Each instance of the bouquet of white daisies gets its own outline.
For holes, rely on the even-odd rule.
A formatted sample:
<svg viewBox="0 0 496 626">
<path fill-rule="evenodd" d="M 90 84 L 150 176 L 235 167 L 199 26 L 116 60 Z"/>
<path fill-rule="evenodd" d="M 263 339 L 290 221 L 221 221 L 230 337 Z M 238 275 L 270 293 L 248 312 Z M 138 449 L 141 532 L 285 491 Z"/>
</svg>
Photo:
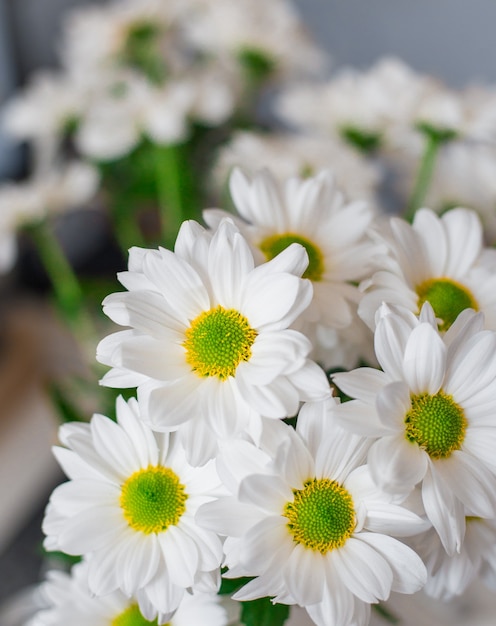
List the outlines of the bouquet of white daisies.
<svg viewBox="0 0 496 626">
<path fill-rule="evenodd" d="M 203 626 L 310 624 L 321 626 L 362 626 L 403 620 L 386 604 L 391 595 L 424 593 L 444 602 L 462 594 L 477 577 L 496 589 L 496 250 L 496 190 L 491 172 L 496 131 L 493 91 L 480 88 L 456 92 L 390 58 L 363 72 L 342 69 L 326 81 L 298 83 L 307 65 L 320 68 L 323 55 L 307 40 L 290 6 L 280 0 L 254 7 L 252 3 L 127 1 L 75 14 L 67 28 L 63 73 L 38 83 L 12 104 L 6 119 L 13 133 L 33 142 L 38 167 L 33 181 L 4 189 L 0 201 L 10 208 L 2 228 L 4 270 L 15 264 L 15 235 L 21 226 L 30 235 L 51 278 L 59 309 L 87 350 L 96 350 L 102 412 L 62 424 L 54 454 L 69 480 L 54 489 L 44 517 L 45 550 L 71 556 L 73 568 L 51 570 L 41 588 L 42 601 L 28 626 Z M 127 270 L 117 273 L 123 289 L 104 297 L 103 313 L 122 330 L 94 328 L 83 288 L 49 227 L 53 213 L 90 199 L 97 191 L 128 260 Z M 255 106 L 263 90 L 277 83 L 280 93 L 272 103 L 277 129 L 261 125 Z M 142 211 L 153 209 L 152 227 L 144 225 Z M 67 141 L 78 160 L 67 165 Z"/>
</svg>

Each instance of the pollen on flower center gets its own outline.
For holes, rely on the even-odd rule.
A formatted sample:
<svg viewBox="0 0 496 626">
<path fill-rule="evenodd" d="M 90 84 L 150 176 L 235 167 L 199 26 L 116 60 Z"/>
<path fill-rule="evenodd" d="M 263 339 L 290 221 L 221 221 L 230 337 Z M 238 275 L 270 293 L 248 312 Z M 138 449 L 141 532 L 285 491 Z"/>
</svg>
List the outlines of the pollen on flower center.
<svg viewBox="0 0 496 626">
<path fill-rule="evenodd" d="M 110 626 L 158 626 L 158 619 L 151 621 L 145 619 L 142 615 L 137 604 L 133 604 L 127 608 L 127 609 L 112 620 Z"/>
<path fill-rule="evenodd" d="M 190 326 L 185 333 L 186 339 L 182 345 L 186 351 L 186 360 L 196 374 L 201 377 L 215 376 L 222 380 L 234 375 L 239 364 L 243 361 L 249 361 L 251 357 L 251 348 L 257 336 L 257 331 L 250 326 L 248 320 L 240 313 L 234 309 L 226 309 L 219 305 L 215 308 L 202 313 L 192 321 Z"/>
<path fill-rule="evenodd" d="M 305 482 L 303 490 L 294 490 L 294 500 L 285 504 L 283 515 L 288 518 L 287 526 L 295 542 L 309 549 L 325 554 L 334 549 L 342 547 L 351 536 L 356 525 L 354 504 L 350 493 L 338 483 L 327 478 L 318 479 L 314 478 Z"/>
<path fill-rule="evenodd" d="M 184 486 L 180 481 L 178 476 L 170 468 L 159 466 L 150 466 L 146 469 L 138 470 L 125 481 L 121 489 L 120 504 L 127 522 L 133 529 L 147 534 L 164 532 L 170 525 L 176 525 L 186 509 L 185 504 L 187 497 Z"/>
<path fill-rule="evenodd" d="M 301 245 L 306 249 L 310 263 L 302 276 L 316 282 L 322 280 L 325 271 L 323 255 L 319 248 L 313 243 L 307 239 L 299 235 L 290 233 L 271 235 L 260 242 L 259 247 L 269 261 L 293 243 L 297 243 Z"/>
<path fill-rule="evenodd" d="M 430 279 L 422 283 L 415 288 L 419 298 L 418 303 L 419 311 L 427 300 L 431 305 L 437 317 L 443 320 L 440 329 L 443 331 L 447 330 L 453 323 L 459 314 L 468 307 L 478 311 L 478 305 L 471 293 L 465 287 L 450 279 L 444 278 Z"/>
<path fill-rule="evenodd" d="M 411 397 L 411 408 L 405 416 L 405 435 L 408 440 L 416 443 L 428 453 L 431 458 L 436 459 L 449 457 L 453 451 L 459 449 L 464 440 L 467 424 L 463 409 L 455 403 L 452 397 L 441 391 L 434 395 L 422 394 Z"/>
</svg>

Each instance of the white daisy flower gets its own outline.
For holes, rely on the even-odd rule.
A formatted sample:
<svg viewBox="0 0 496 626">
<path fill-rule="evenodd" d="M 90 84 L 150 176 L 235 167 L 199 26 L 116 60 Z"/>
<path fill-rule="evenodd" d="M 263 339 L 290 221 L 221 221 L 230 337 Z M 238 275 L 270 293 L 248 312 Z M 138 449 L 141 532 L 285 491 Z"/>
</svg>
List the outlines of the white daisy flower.
<svg viewBox="0 0 496 626">
<path fill-rule="evenodd" d="M 298 176 L 303 178 L 311 176 L 325 169 L 331 169 L 335 177 L 337 186 L 347 198 L 355 200 L 365 200 L 373 207 L 376 203 L 380 172 L 375 164 L 364 158 L 342 141 L 332 139 L 328 137 L 286 133 L 258 133 L 247 131 L 237 131 L 225 146 L 221 148 L 213 173 L 215 186 L 220 190 L 224 187 L 233 168 L 237 166 L 253 175 L 261 168 L 268 168 L 281 185 L 287 178 Z"/>
<path fill-rule="evenodd" d="M 482 221 L 485 241 L 493 245 L 496 241 L 496 180 L 494 173 L 496 166 L 496 150 L 494 145 L 488 142 L 480 143 L 473 143 L 457 141 L 448 144 L 439 152 L 434 175 L 425 204 L 439 212 L 455 206 L 462 206 L 476 211 Z"/>
<path fill-rule="evenodd" d="M 73 567 L 70 574 L 62 571 L 52 570 L 47 573 L 46 581 L 41 584 L 38 590 L 42 607 L 25 626 L 64 626 L 69 623 L 75 626 L 159 626 L 167 623 L 168 626 L 188 626 L 198 623 L 208 626 L 224 626 L 228 623 L 226 611 L 219 603 L 219 597 L 215 594 L 185 594 L 180 606 L 172 617 L 159 613 L 142 597 L 141 602 L 134 596 L 128 597 L 120 591 L 114 591 L 102 597 L 92 595 L 87 585 L 88 571 L 88 562 L 81 562 Z"/>
<path fill-rule="evenodd" d="M 326 61 L 324 54 L 310 39 L 293 5 L 287 0 L 273 0 L 269 3 L 254 3 L 249 0 L 238 0 L 234 2 L 227 0 L 200 0 L 197 4 L 199 9 L 191 14 L 185 24 L 187 35 L 192 44 L 205 54 L 223 56 L 228 55 L 240 57 L 254 55 L 271 70 L 284 75 L 305 75 L 314 74 L 325 67 Z"/>
<path fill-rule="evenodd" d="M 480 576 L 494 589 L 496 580 L 496 521 L 492 519 L 485 519 L 478 517 L 466 516 L 466 532 L 460 551 L 451 556 L 447 554 L 434 528 L 411 538 L 411 544 L 423 559 L 428 571 L 428 578 L 424 590 L 429 596 L 446 601 L 464 593 L 469 585 Z"/>
<path fill-rule="evenodd" d="M 159 613 L 170 615 L 179 606 L 186 589 L 211 588 L 214 592 L 217 587 L 222 548 L 218 536 L 197 526 L 194 516 L 199 506 L 212 498 L 219 482 L 212 463 L 198 470 L 186 462 L 183 449 L 167 435 L 154 434 L 140 419 L 136 400 L 125 401 L 120 397 L 117 402 L 117 424 L 102 415 L 94 415 L 90 424 L 72 423 L 61 426 L 60 439 L 67 448 L 55 447 L 54 453 L 70 480 L 56 488 L 51 496 L 43 524 L 45 548 L 88 557 L 88 585 L 93 594 L 104 595 L 120 589 L 126 596 L 137 595 L 141 606 L 150 605 Z"/>
<path fill-rule="evenodd" d="M 129 292 L 112 294 L 103 301 L 104 312 L 116 322 L 133 328 L 108 336 L 98 346 L 97 359 L 113 368 L 102 380 L 102 384 L 117 387 L 138 387 L 138 397 L 145 412 L 143 416 L 156 430 L 177 431 L 193 465 L 201 464 L 216 455 L 218 442 L 244 433 L 258 442 L 262 428 L 262 417 L 277 419 L 296 414 L 301 401 L 322 399 L 331 393 L 323 370 L 307 358 L 312 344 L 300 333 L 288 328 L 308 305 L 312 296 L 311 282 L 299 278 L 308 261 L 304 247 L 292 246 L 269 262 L 255 268 L 253 258 L 247 243 L 230 220 L 224 220 L 213 234 L 192 221 L 183 224 L 178 235 L 174 252 L 161 248 L 157 250 L 130 249 L 129 272 L 120 273 L 119 279 Z"/>
<path fill-rule="evenodd" d="M 439 321 L 441 330 L 447 330 L 461 311 L 468 308 L 484 312 L 486 328 L 496 329 L 496 253 L 483 247 L 481 222 L 475 212 L 460 207 L 449 211 L 440 217 L 428 209 L 420 209 L 416 214 L 412 225 L 399 218 L 392 218 L 377 235 L 378 239 L 387 246 L 387 253 L 376 259 L 378 270 L 360 286 L 365 292 L 358 309 L 358 313 L 371 329 L 375 327 L 375 315 L 382 302 L 400 305 L 418 315 L 424 302 L 429 301 Z"/>
<path fill-rule="evenodd" d="M 425 528 L 425 522 L 412 512 L 391 502 L 371 481 L 367 467 L 362 465 L 367 449 L 364 438 L 348 434 L 337 426 L 332 416 L 337 401 L 330 399 L 324 402 L 304 405 L 299 415 L 296 430 L 280 448 L 270 475 L 263 466 L 263 473 L 252 474 L 241 480 L 236 494 L 204 505 L 196 515 L 199 523 L 226 536 L 225 548 L 229 577 L 252 576 L 256 577 L 234 595 L 234 599 L 247 600 L 269 596 L 276 602 L 303 606 L 318 626 L 361 626 L 368 623 L 370 604 L 387 598 L 392 590 L 412 594 L 424 584 L 426 577 L 425 567 L 414 551 L 390 535 L 407 536 Z"/>
<path fill-rule="evenodd" d="M 292 243 L 298 243 L 306 249 L 310 262 L 303 276 L 312 281 L 314 294 L 312 302 L 304 314 L 304 319 L 335 328 L 343 328 L 350 325 L 360 294 L 356 286 L 352 284 L 365 276 L 371 267 L 371 262 L 377 249 L 367 236 L 367 231 L 374 218 L 374 213 L 365 203 L 359 201 L 346 203 L 341 193 L 335 186 L 330 172 L 326 171 L 308 179 L 293 177 L 279 184 L 269 171 L 261 170 L 251 178 L 236 167 L 230 178 L 230 190 L 235 205 L 242 219 L 236 219 L 236 223 L 251 245 L 256 260 L 260 263 L 274 257 Z M 214 226 L 228 213 L 212 209 L 204 212 L 204 218 L 209 225 Z"/>
<path fill-rule="evenodd" d="M 476 516 L 487 518 L 496 515 L 496 463 L 494 459 L 496 395 L 496 333 L 483 329 L 483 315 L 464 310 L 443 337 L 438 331 L 432 307 L 425 302 L 419 319 L 406 309 L 385 305 L 381 307 L 375 338 L 376 355 L 383 371 L 365 368 L 335 375 L 333 381 L 353 400 L 342 405 L 336 411 L 342 425 L 351 431 L 376 439 L 367 455 L 372 477 L 380 487 L 406 496 L 419 483 L 425 510 L 449 555 L 460 548 L 465 530 L 464 505 Z"/>
</svg>

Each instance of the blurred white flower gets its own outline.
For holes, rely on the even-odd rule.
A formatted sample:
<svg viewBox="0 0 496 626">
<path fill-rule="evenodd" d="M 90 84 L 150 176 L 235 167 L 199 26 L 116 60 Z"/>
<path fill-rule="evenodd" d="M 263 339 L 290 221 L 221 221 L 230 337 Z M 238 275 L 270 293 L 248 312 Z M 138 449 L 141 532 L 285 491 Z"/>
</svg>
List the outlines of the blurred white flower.
<svg viewBox="0 0 496 626">
<path fill-rule="evenodd" d="M 118 590 L 101 597 L 94 597 L 88 586 L 88 563 L 84 561 L 73 566 L 70 574 L 62 571 L 52 570 L 47 572 L 46 579 L 37 590 L 43 608 L 24 626 L 64 626 L 69 623 L 75 626 L 111 626 L 118 624 L 137 626 L 158 626 L 166 623 L 170 626 L 191 626 L 191 624 L 200 623 L 206 626 L 226 626 L 227 616 L 216 594 L 186 594 L 172 618 L 158 612 L 145 598 L 141 598 L 141 610 L 136 598 L 127 596 Z"/>
<path fill-rule="evenodd" d="M 423 559 L 428 571 L 428 578 L 424 590 L 430 596 L 447 602 L 456 596 L 462 595 L 473 581 L 480 577 L 487 583 L 490 588 L 496 589 L 496 520 L 466 515 L 466 531 L 460 551 L 450 556 L 446 552 L 435 530 L 431 529 L 410 539 L 410 543 Z"/>
<path fill-rule="evenodd" d="M 341 189 L 347 199 L 367 201 L 373 207 L 377 202 L 376 194 L 379 181 L 379 169 L 358 154 L 342 141 L 328 137 L 320 137 L 309 135 L 275 133 L 265 134 L 239 130 L 220 151 L 213 172 L 214 179 L 217 187 L 222 188 L 226 183 L 233 168 L 238 166 L 252 175 L 259 169 L 268 168 L 280 183 L 291 177 L 310 177 L 325 169 L 331 169 L 334 175 L 337 187 Z"/>
<path fill-rule="evenodd" d="M 197 48 L 208 54 L 223 55 L 241 57 L 245 54 L 261 55 L 277 74 L 302 75 L 315 74 L 325 67 L 325 56 L 311 40 L 293 6 L 288 0 L 271 0 L 271 2 L 254 2 L 250 0 L 197 0 L 198 8 L 185 23 L 188 36 Z"/>
</svg>

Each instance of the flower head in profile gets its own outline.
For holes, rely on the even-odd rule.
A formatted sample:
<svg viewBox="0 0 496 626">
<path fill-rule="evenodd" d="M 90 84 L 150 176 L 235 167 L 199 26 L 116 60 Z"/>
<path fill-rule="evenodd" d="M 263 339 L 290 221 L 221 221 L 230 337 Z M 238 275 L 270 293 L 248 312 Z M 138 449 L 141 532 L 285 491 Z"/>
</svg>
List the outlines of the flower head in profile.
<svg viewBox="0 0 496 626">
<path fill-rule="evenodd" d="M 181 603 L 186 589 L 216 590 L 222 550 L 218 536 L 198 527 L 193 517 L 201 504 L 213 498 L 219 482 L 214 469 L 210 464 L 200 469 L 194 468 L 187 463 L 183 449 L 166 434 L 156 435 L 140 420 L 137 402 L 133 399 L 127 403 L 120 397 L 117 402 L 117 423 L 101 415 L 94 415 L 90 424 L 72 423 L 60 427 L 60 439 L 65 446 L 53 449 L 57 458 L 70 480 L 56 488 L 51 497 L 42 527 L 46 535 L 45 546 L 48 550 L 62 550 L 68 554 L 88 557 L 87 579 L 91 594 L 103 595 L 120 590 L 127 596 L 135 595 L 143 612 L 149 615 L 149 605 L 158 613 L 170 616 Z"/>
<path fill-rule="evenodd" d="M 424 303 L 419 319 L 406 309 L 384 304 L 380 309 L 375 337 L 376 356 L 383 371 L 363 368 L 334 375 L 334 381 L 342 391 L 354 399 L 339 406 L 337 412 L 340 423 L 350 431 L 374 439 L 367 457 L 373 479 L 381 488 L 407 496 L 416 484 L 420 485 L 425 511 L 449 555 L 460 549 L 465 531 L 465 506 L 474 516 L 489 518 L 496 514 L 496 466 L 494 455 L 496 440 L 496 333 L 483 329 L 483 316 L 468 310 L 461 313 L 444 335 L 438 331 L 434 312 L 429 303 Z"/>
<path fill-rule="evenodd" d="M 298 243 L 306 249 L 309 259 L 309 264 L 303 276 L 312 281 L 314 296 L 310 305 L 303 314 L 304 332 L 318 345 L 319 335 L 316 331 L 316 325 L 333 329 L 343 329 L 354 325 L 357 304 L 361 295 L 355 284 L 366 276 L 377 250 L 376 246 L 369 238 L 367 232 L 374 218 L 374 212 L 362 201 L 347 202 L 334 184 L 332 175 L 327 171 L 306 179 L 293 177 L 280 184 L 268 170 L 262 170 L 251 177 L 235 168 L 230 179 L 230 190 L 235 205 L 242 219 L 237 218 L 236 223 L 249 242 L 258 263 L 273 257 L 292 243 Z M 226 213 L 214 209 L 204 212 L 205 221 L 214 227 Z"/>
<path fill-rule="evenodd" d="M 52 570 L 47 573 L 46 579 L 38 589 L 38 602 L 42 606 L 25 626 L 65 626 L 70 623 L 76 626 L 161 626 L 166 623 L 170 626 L 190 626 L 195 623 L 200 623 L 206 626 L 225 626 L 227 622 L 226 612 L 220 605 L 216 594 L 199 593 L 194 595 L 186 594 L 177 610 L 172 617 L 159 613 L 142 597 L 140 603 L 135 596 L 128 597 L 120 591 L 114 591 L 102 597 L 92 595 L 87 583 L 88 573 L 88 562 L 81 562 L 74 566 L 70 574 L 63 571 Z"/>
<path fill-rule="evenodd" d="M 236 593 L 233 599 L 248 600 L 269 596 L 276 602 L 302 605 L 318 626 L 363 626 L 368 623 L 370 604 L 387 598 L 392 590 L 412 594 L 424 584 L 426 576 L 425 567 L 415 552 L 394 537 L 414 534 L 426 528 L 424 521 L 412 512 L 396 504 L 375 486 L 363 461 L 367 451 L 367 444 L 364 438 L 347 433 L 336 425 L 332 415 L 337 402 L 331 397 L 328 401 L 304 405 L 299 415 L 295 434 L 291 427 L 271 467 L 261 464 L 259 473 L 243 474 L 240 461 L 240 482 L 234 494 L 204 505 L 197 515 L 199 523 L 226 536 L 225 549 L 229 577 L 252 576 L 256 577 Z"/>
<path fill-rule="evenodd" d="M 416 214 L 412 225 L 399 218 L 391 218 L 389 228 L 385 228 L 377 237 L 387 246 L 387 253 L 377 260 L 379 269 L 361 286 L 365 291 L 358 310 L 359 314 L 372 329 L 375 325 L 375 315 L 382 302 L 400 305 L 418 316 L 424 302 L 428 301 L 433 309 L 441 330 L 446 331 L 463 310 L 470 308 L 484 313 L 486 328 L 496 329 L 496 252 L 483 248 L 482 227 L 476 212 L 457 207 L 439 217 L 430 209 L 420 209 Z"/>
<path fill-rule="evenodd" d="M 177 238 L 175 251 L 134 249 L 130 250 L 129 271 L 120 274 L 120 280 L 129 291 L 108 296 L 103 303 L 104 311 L 116 322 L 133 328 L 108 336 L 98 346 L 97 359 L 113 368 L 103 379 L 103 384 L 116 387 L 137 387 L 144 418 L 157 430 L 175 431 L 186 449 L 190 461 L 196 466 L 215 456 L 219 441 L 234 438 L 245 432 L 253 441 L 259 440 L 263 425 L 262 417 L 276 419 L 296 414 L 301 401 L 321 399 L 331 394 L 328 382 L 323 371 L 307 357 L 312 346 L 305 336 L 289 327 L 309 304 L 312 296 L 311 282 L 300 278 L 307 264 L 307 254 L 302 246 L 293 245 L 270 261 L 256 267 L 248 244 L 230 220 L 223 220 L 215 232 L 206 231 L 194 221 L 184 223 Z"/>
</svg>

